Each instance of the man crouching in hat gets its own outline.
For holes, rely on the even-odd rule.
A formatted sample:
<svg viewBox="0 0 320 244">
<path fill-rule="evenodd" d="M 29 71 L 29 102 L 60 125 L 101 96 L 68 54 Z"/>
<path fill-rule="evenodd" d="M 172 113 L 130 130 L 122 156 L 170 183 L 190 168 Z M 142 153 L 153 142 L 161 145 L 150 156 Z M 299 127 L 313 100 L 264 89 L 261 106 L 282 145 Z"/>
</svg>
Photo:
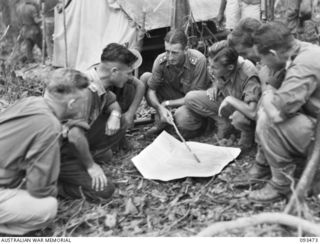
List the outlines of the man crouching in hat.
<svg viewBox="0 0 320 244">
<path fill-rule="evenodd" d="M 79 124 L 71 129 L 68 134 L 68 140 L 62 146 L 61 172 L 59 180 L 60 184 L 59 192 L 61 196 L 68 198 L 82 198 L 83 196 L 90 201 L 97 201 L 110 198 L 114 192 L 114 187 L 111 181 L 105 174 L 100 165 L 102 163 L 107 163 L 109 159 L 105 156 L 113 145 L 117 143 L 124 137 L 127 127 L 126 117 L 122 115 L 120 104 L 116 100 L 116 96 L 109 89 L 112 87 L 122 88 L 128 81 L 132 80 L 132 72 L 138 61 L 141 65 L 141 60 L 132 52 L 128 48 L 116 43 L 110 43 L 103 51 L 101 55 L 101 62 L 87 73 L 90 83 L 85 95 L 84 113 L 82 119 L 90 125 L 90 129 L 87 130 Z"/>
<path fill-rule="evenodd" d="M 79 111 L 84 90 L 88 85 L 88 79 L 81 73 L 75 70 L 61 69 L 54 70 L 48 81 L 44 97 L 30 97 L 22 99 L 10 107 L 0 114 L 0 233 L 4 233 L 12 235 L 22 235 L 28 232 L 46 227 L 54 218 L 57 212 L 57 183 L 60 166 L 60 148 L 61 126 L 60 121 L 66 120 L 77 116 Z"/>
</svg>

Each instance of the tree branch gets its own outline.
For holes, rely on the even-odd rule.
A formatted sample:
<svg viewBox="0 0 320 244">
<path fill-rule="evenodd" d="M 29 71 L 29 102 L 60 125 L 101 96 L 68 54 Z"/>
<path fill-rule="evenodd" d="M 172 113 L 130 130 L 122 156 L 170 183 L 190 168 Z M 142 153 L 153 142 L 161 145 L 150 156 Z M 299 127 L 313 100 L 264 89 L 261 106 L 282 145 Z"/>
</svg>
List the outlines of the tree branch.
<svg viewBox="0 0 320 244">
<path fill-rule="evenodd" d="M 228 231 L 232 230 L 246 227 L 265 223 L 274 224 L 279 224 L 286 225 L 292 227 L 298 228 L 300 226 L 304 232 L 312 234 L 316 236 L 320 236 L 320 224 L 316 224 L 306 220 L 290 215 L 282 213 L 264 213 L 256 215 L 249 217 L 245 217 L 237 219 L 232 221 L 228 221 L 215 223 L 200 232 L 197 236 L 212 236 L 222 232 Z"/>
</svg>

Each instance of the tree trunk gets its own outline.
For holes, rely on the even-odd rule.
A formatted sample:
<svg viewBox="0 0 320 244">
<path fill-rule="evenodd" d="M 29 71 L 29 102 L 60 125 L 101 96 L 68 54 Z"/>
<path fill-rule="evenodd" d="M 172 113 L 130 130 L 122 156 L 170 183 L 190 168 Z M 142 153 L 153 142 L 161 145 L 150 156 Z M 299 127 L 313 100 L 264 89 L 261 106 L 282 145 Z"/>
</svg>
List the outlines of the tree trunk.
<svg viewBox="0 0 320 244">
<path fill-rule="evenodd" d="M 185 26 L 189 19 L 190 13 L 190 9 L 189 0 L 172 0 L 173 4 L 171 19 L 171 29 L 175 29 L 182 28 Z"/>
</svg>

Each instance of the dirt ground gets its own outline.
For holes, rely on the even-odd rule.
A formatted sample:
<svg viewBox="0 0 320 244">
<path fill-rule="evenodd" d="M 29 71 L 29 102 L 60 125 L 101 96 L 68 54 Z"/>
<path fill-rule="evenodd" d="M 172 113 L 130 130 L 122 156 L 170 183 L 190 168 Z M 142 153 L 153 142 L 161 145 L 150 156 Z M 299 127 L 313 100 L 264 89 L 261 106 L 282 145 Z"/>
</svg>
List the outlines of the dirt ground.
<svg viewBox="0 0 320 244">
<path fill-rule="evenodd" d="M 221 174 L 208 178 L 187 178 L 165 182 L 144 179 L 131 162 L 131 158 L 137 154 L 152 142 L 153 138 L 145 138 L 143 134 L 147 127 L 142 127 L 126 135 L 131 145 L 131 149 L 127 151 L 118 151 L 111 162 L 107 163 L 103 167 L 110 175 L 116 186 L 117 190 L 109 202 L 98 204 L 91 204 L 83 200 L 65 201 L 60 199 L 59 206 L 59 212 L 54 224 L 49 228 L 33 234 L 37 235 L 60 236 L 88 236 L 92 237 L 109 236 L 193 236 L 211 224 L 220 221 L 227 221 L 263 212 L 282 212 L 287 204 L 285 200 L 270 204 L 259 204 L 250 202 L 246 197 L 251 188 L 238 188 L 232 183 L 232 179 L 237 175 L 244 172 L 254 158 L 255 148 L 240 157 L 226 167 Z M 278 225 L 263 225 L 242 229 L 236 229 L 231 232 L 221 233 L 220 236 L 284 236 L 289 237 L 298 235 L 297 230 Z M 315 197 L 311 197 L 307 199 L 310 214 L 316 222 L 320 220 L 320 200 Z M 218 145 L 214 138 L 214 132 L 195 139 L 197 141 Z"/>
<path fill-rule="evenodd" d="M 97 204 L 89 203 L 83 199 L 68 201 L 59 198 L 59 211 L 53 224 L 46 229 L 28 234 L 31 236 L 76 236 L 95 237 L 118 236 L 193 236 L 214 222 L 233 220 L 242 217 L 264 212 L 282 212 L 286 205 L 286 200 L 270 204 L 258 204 L 249 202 L 246 197 L 251 188 L 239 188 L 231 182 L 235 176 L 246 171 L 254 157 L 256 149 L 255 148 L 242 155 L 228 165 L 219 175 L 207 178 L 187 178 L 165 182 L 144 179 L 130 160 L 152 142 L 155 137 L 144 137 L 145 132 L 151 125 L 136 127 L 126 134 L 130 147 L 125 150 L 118 150 L 111 161 L 103 165 L 103 169 L 108 173 L 111 180 L 115 183 L 116 189 L 114 195 L 110 201 Z M 0 79 L 0 111 L 19 98 L 32 95 L 41 95 L 43 90 L 43 84 L 39 82 L 42 78 L 41 73 L 46 73 L 50 67 L 33 64 L 21 71 L 8 74 L 6 78 Z M 243 229 L 236 229 L 231 232 L 221 233 L 220 236 L 298 236 L 297 230 L 278 225 L 269 225 L 266 224 Z M 313 196 L 307 199 L 309 214 L 314 221 L 320 221 L 320 200 Z M 218 145 L 214 131 L 203 136 L 193 139 L 195 141 Z M 152 111 L 143 102 L 138 111 L 137 118 L 149 118 Z M 24 74 L 25 80 L 18 76 Z M 228 146 L 233 146 L 231 139 Z"/>
</svg>

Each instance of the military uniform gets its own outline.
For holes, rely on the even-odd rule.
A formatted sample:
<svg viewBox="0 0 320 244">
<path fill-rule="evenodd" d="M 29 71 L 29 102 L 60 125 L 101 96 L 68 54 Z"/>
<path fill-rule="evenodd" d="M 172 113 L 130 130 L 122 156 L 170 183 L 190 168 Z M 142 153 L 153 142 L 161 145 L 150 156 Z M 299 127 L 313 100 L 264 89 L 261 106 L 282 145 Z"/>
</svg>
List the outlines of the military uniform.
<svg viewBox="0 0 320 244">
<path fill-rule="evenodd" d="M 26 56 L 29 61 L 33 61 L 33 48 L 36 44 L 42 50 L 42 35 L 40 25 L 39 7 L 31 1 L 22 1 L 17 8 L 18 19 L 22 27 L 20 32 L 22 40 L 22 48 L 26 52 Z"/>
<path fill-rule="evenodd" d="M 59 173 L 60 161 L 60 139 L 61 125 L 58 119 L 54 116 L 53 112 L 42 97 L 28 97 L 18 102 L 10 107 L 0 114 L 0 233 L 5 233 L 13 235 L 21 235 L 34 230 L 43 228 L 49 224 L 54 218 L 57 212 L 57 182 Z"/>
<path fill-rule="evenodd" d="M 229 79 L 225 81 L 221 79 L 216 80 L 213 85 L 218 88 L 218 95 L 216 101 L 210 100 L 207 91 L 192 91 L 187 94 L 185 100 L 186 106 L 189 111 L 189 116 L 193 118 L 193 123 L 185 126 L 194 129 L 200 128 L 205 118 L 210 118 L 215 121 L 218 128 L 230 124 L 229 116 L 233 114 L 231 123 L 239 130 L 254 133 L 254 122 L 245 117 L 244 115 L 239 112 L 235 111 L 233 107 L 229 106 L 224 111 L 225 116 L 222 118 L 218 117 L 218 112 L 221 102 L 228 96 L 232 96 L 245 102 L 245 103 L 258 102 L 261 94 L 261 87 L 255 66 L 249 61 L 239 57 L 236 69 Z M 225 137 L 222 133 L 219 137 Z"/>
<path fill-rule="evenodd" d="M 320 56 L 320 47 L 304 42 L 298 42 L 298 47 L 287 64 L 286 71 L 286 75 L 279 89 L 275 91 L 272 102 L 281 115 L 282 121 L 275 123 L 268 117 L 263 107 L 259 108 L 256 131 L 256 139 L 259 146 L 259 150 L 256 161 L 260 164 L 267 164 L 271 167 L 272 175 L 272 180 L 269 182 L 280 192 L 288 192 L 291 181 L 281 173 L 284 172 L 292 176 L 298 158 L 306 159 L 311 146 L 315 131 L 316 119 L 320 109 L 320 64 L 314 60 L 319 60 Z M 253 198 L 262 198 L 256 194 L 253 194 Z"/>
<path fill-rule="evenodd" d="M 152 72 L 152 76 L 148 83 L 149 88 L 156 90 L 158 97 L 160 101 L 173 99 L 177 99 L 185 96 L 186 93 L 192 90 L 200 90 L 205 89 L 209 86 L 209 81 L 207 76 L 206 63 L 206 59 L 204 55 L 198 51 L 193 49 L 188 49 L 186 55 L 184 64 L 182 68 L 178 68 L 174 66 L 169 65 L 167 61 L 167 57 L 165 53 L 159 55 L 155 61 Z"/>
<path fill-rule="evenodd" d="M 116 96 L 110 91 L 105 89 L 95 69 L 93 68 L 85 72 L 91 83 L 86 92 L 86 100 L 81 118 L 90 125 L 90 129 L 87 131 L 86 136 L 90 147 L 90 151 L 95 161 L 99 161 L 99 157 L 117 143 L 124 137 L 126 129 L 123 125 L 120 130 L 115 134 L 111 136 L 105 134 L 105 126 L 110 114 L 107 110 L 110 105 L 116 101 Z M 110 198 L 114 190 L 113 184 L 110 178 L 108 178 L 108 184 L 103 191 L 95 191 L 91 186 L 92 182 L 91 178 L 74 152 L 73 147 L 68 141 L 65 140 L 61 148 L 61 170 L 59 178 L 59 182 L 61 183 L 60 192 L 62 196 L 74 198 L 81 198 L 81 193 L 79 190 L 79 186 L 81 186 L 84 195 L 90 200 L 106 199 Z M 121 120 L 121 125 L 125 124 Z"/>
<path fill-rule="evenodd" d="M 160 102 L 167 100 L 173 100 L 185 97 L 188 92 L 195 90 L 203 90 L 208 88 L 210 84 L 207 71 L 207 64 L 205 56 L 197 50 L 192 49 L 188 49 L 185 57 L 185 61 L 182 67 L 179 68 L 171 65 L 167 62 L 167 57 L 165 53 L 159 55 L 155 61 L 153 66 L 152 75 L 150 74 L 144 79 L 148 80 L 147 84 L 150 89 L 155 90 L 158 98 Z M 178 107 L 174 115 L 177 126 L 185 130 L 183 133 L 187 138 L 192 129 L 184 126 L 184 123 L 190 119 L 193 120 L 189 115 L 185 105 Z M 192 124 L 192 120 L 186 124 Z"/>
</svg>

